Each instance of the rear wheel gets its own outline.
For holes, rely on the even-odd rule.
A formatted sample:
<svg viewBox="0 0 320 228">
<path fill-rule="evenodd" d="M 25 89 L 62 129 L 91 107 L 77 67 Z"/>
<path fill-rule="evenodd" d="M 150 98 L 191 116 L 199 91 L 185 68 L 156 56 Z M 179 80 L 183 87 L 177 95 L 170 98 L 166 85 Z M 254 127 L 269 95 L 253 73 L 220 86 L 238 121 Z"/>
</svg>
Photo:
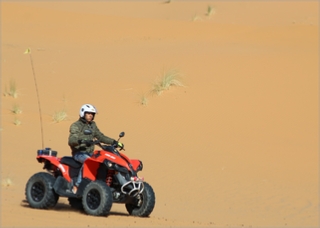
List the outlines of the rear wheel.
<svg viewBox="0 0 320 228">
<path fill-rule="evenodd" d="M 55 184 L 55 178 L 51 175 L 48 173 L 41 172 L 41 173 L 34 174 L 28 181 L 26 185 L 25 191 L 26 199 L 32 208 L 45 209 L 53 208 L 57 203 L 60 196 L 56 194 L 53 188 L 54 182 Z"/>
<path fill-rule="evenodd" d="M 82 204 L 84 209 L 87 214 L 97 216 L 101 216 L 108 215 L 111 209 L 113 200 L 111 191 L 109 187 L 105 182 L 98 180 L 97 181 L 91 182 L 85 187 L 83 194 L 82 200 Z"/>
<path fill-rule="evenodd" d="M 152 188 L 148 183 L 144 182 L 144 189 L 142 193 L 140 195 L 140 199 L 135 203 L 125 204 L 127 210 L 130 215 L 142 217 L 147 217 L 150 215 L 154 208 L 155 204 L 155 196 L 154 192 Z"/>
</svg>

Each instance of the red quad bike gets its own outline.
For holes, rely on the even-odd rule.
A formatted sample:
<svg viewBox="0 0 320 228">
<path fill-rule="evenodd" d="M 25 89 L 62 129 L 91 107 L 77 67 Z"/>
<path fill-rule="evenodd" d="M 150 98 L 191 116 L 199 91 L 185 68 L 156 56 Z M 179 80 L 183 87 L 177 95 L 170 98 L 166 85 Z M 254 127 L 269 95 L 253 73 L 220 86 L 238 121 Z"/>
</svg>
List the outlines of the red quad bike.
<svg viewBox="0 0 320 228">
<path fill-rule="evenodd" d="M 71 207 L 84 210 L 87 214 L 97 216 L 104 216 L 109 214 L 113 203 L 125 204 L 126 209 L 130 215 L 142 217 L 148 217 L 154 209 L 155 203 L 155 195 L 151 186 L 142 179 L 137 176 L 137 172 L 142 171 L 143 165 L 140 160 L 130 159 L 120 151 L 116 149 L 116 145 L 103 145 L 98 141 L 91 141 L 91 143 L 100 146 L 101 150 L 95 150 L 92 156 L 83 163 L 83 177 L 76 194 L 72 193 L 71 189 L 77 178 L 82 164 L 73 159 L 71 156 L 57 157 L 57 152 L 53 151 L 48 148 L 44 150 L 38 150 L 36 159 L 40 163 L 44 163 L 44 168 L 49 172 L 40 172 L 35 174 L 28 180 L 25 190 L 26 199 L 32 208 L 45 209 L 53 208 L 57 204 L 59 197 L 67 197 Z M 120 132 L 119 139 L 124 136 L 124 132 Z M 86 133 L 91 135 L 91 132 Z"/>
</svg>

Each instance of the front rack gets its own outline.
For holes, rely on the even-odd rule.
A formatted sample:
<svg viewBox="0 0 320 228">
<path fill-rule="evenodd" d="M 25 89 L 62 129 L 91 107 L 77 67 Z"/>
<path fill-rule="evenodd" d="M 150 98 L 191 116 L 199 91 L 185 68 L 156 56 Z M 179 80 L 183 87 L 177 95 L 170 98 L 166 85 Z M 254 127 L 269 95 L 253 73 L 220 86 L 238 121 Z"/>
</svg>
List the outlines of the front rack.
<svg viewBox="0 0 320 228">
<path fill-rule="evenodd" d="M 137 181 L 131 180 L 133 181 L 129 181 L 122 186 L 121 188 L 121 192 L 125 194 L 129 195 L 133 197 L 135 197 L 143 192 L 144 188 L 144 184 L 143 181 L 139 180 Z M 124 188 L 128 186 L 131 190 L 126 191 Z M 130 186 L 128 185 L 133 184 Z"/>
</svg>

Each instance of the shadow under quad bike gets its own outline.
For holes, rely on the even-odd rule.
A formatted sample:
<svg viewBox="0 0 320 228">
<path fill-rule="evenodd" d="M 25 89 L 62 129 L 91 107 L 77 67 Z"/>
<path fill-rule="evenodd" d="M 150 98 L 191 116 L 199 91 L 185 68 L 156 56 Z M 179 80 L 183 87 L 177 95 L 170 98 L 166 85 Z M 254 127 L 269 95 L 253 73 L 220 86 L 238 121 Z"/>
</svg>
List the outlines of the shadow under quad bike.
<svg viewBox="0 0 320 228">
<path fill-rule="evenodd" d="M 67 197 L 71 207 L 84 210 L 87 214 L 97 216 L 104 216 L 109 214 L 113 203 L 125 204 L 126 210 L 130 215 L 142 217 L 148 217 L 154 209 L 155 203 L 155 194 L 151 186 L 141 178 L 137 177 L 137 173 L 143 169 L 143 165 L 140 160 L 130 159 L 124 154 L 119 151 L 115 145 L 104 145 L 97 141 L 90 142 L 100 146 L 101 150 L 95 150 L 90 158 L 89 158 L 82 164 L 73 159 L 71 156 L 57 157 L 57 152 L 47 148 L 44 150 L 38 150 L 36 159 L 40 163 L 44 163 L 44 168 L 49 172 L 40 172 L 35 174 L 28 180 L 25 190 L 26 200 L 32 208 L 45 209 L 53 208 L 57 204 L 59 197 Z M 72 193 L 71 189 L 76 181 L 76 179 L 83 164 L 83 177 L 76 194 Z M 118 141 L 124 136 L 124 132 L 120 132 Z M 85 134 L 91 134 L 91 132 L 85 132 Z"/>
</svg>

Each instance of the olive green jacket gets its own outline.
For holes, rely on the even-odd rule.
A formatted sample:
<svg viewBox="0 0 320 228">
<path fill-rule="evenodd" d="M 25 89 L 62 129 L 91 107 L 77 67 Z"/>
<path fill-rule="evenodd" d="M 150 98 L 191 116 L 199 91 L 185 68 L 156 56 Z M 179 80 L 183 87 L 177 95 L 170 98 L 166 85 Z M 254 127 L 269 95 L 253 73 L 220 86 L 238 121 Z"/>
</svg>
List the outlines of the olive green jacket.
<svg viewBox="0 0 320 228">
<path fill-rule="evenodd" d="M 96 124 L 94 121 L 87 123 L 84 119 L 80 118 L 79 119 L 79 120 L 73 123 L 70 127 L 69 133 L 68 143 L 72 151 L 72 156 L 73 156 L 78 152 L 85 152 L 92 153 L 94 150 L 94 145 L 89 146 L 89 147 L 84 144 L 79 144 L 79 141 L 84 140 L 92 140 L 96 139 L 103 143 L 108 144 L 112 144 L 115 140 L 106 136 L 102 133 L 101 133 Z M 87 135 L 85 135 L 84 132 L 86 130 L 91 130 L 93 134 Z"/>
</svg>

